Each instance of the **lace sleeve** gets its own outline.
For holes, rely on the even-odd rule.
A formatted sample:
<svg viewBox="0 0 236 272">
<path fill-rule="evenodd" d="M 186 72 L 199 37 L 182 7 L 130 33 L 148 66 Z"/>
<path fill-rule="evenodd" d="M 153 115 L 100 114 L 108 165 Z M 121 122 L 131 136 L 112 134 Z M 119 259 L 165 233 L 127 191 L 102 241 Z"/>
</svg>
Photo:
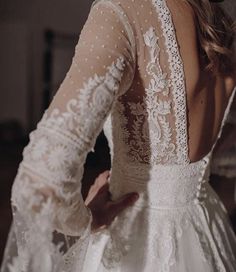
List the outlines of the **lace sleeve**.
<svg viewBox="0 0 236 272">
<path fill-rule="evenodd" d="M 76 255 L 76 271 L 80 271 L 78 250 L 86 251 L 85 241 L 90 231 L 91 215 L 89 210 L 84 204 L 81 194 L 81 179 L 83 174 L 85 160 L 89 151 L 93 149 L 97 136 L 101 131 L 106 118 L 112 109 L 117 97 L 123 94 L 129 87 L 132 82 L 134 71 L 134 45 L 131 41 L 132 32 L 128 31 L 126 25 L 126 20 L 121 18 L 122 13 L 117 12 L 118 8 L 108 1 L 95 2 L 90 11 L 89 16 L 82 30 L 70 68 L 51 104 L 44 114 L 36 129 L 30 135 L 30 141 L 23 153 L 23 160 L 19 167 L 12 190 L 12 203 L 14 218 L 14 225 L 18 247 L 18 256 L 11 265 L 11 271 L 51 272 L 66 271 L 74 271 L 71 259 Z"/>
</svg>

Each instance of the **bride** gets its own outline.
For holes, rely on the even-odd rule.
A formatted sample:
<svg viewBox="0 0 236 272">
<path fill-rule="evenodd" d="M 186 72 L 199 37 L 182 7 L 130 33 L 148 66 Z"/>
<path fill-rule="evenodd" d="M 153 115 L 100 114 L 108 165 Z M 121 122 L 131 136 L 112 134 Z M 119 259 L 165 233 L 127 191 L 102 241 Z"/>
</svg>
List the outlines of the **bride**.
<svg viewBox="0 0 236 272">
<path fill-rule="evenodd" d="M 233 43 L 234 35 L 233 22 L 216 1 L 202 0 L 98 0 L 93 4 L 77 45 L 71 66 L 55 97 L 36 128 L 30 135 L 30 141 L 24 150 L 22 160 L 12 188 L 13 229 L 9 236 L 2 268 L 3 272 L 86 272 L 117 271 L 128 272 L 188 272 L 231 272 L 236 271 L 236 238 L 224 206 L 209 184 L 209 177 L 213 151 L 231 109 L 236 106 L 235 101 L 236 82 Z M 97 179 L 84 203 L 81 193 L 81 182 L 84 162 L 89 151 L 93 150 L 96 138 L 103 128 L 109 143 L 112 163 L 111 172 L 106 172 Z"/>
</svg>

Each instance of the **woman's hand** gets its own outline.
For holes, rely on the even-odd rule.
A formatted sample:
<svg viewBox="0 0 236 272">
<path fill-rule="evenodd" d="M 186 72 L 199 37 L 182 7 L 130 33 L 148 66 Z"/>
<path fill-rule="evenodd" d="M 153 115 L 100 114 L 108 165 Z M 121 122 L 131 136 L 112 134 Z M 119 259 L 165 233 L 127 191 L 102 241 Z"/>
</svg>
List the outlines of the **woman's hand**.
<svg viewBox="0 0 236 272">
<path fill-rule="evenodd" d="M 138 193 L 133 192 L 124 195 L 116 201 L 111 201 L 111 194 L 109 191 L 109 181 L 110 171 L 108 170 L 99 175 L 96 179 L 94 183 L 90 188 L 88 195 L 85 201 L 85 205 L 90 209 L 93 217 L 92 226 L 91 225 L 92 232 L 95 232 L 105 228 L 110 225 L 116 216 L 125 209 L 133 204 L 139 197 Z"/>
</svg>

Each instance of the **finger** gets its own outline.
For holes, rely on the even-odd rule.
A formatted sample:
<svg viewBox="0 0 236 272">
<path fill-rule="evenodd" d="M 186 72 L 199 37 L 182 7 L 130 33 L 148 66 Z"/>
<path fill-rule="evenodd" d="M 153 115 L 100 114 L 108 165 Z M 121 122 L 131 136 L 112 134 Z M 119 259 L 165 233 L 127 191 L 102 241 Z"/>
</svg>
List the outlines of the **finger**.
<svg viewBox="0 0 236 272">
<path fill-rule="evenodd" d="M 117 200 L 112 202 L 110 205 L 111 212 L 113 213 L 113 216 L 115 216 L 122 211 L 133 204 L 139 197 L 139 195 L 137 193 L 134 192 L 126 194 Z"/>
<path fill-rule="evenodd" d="M 94 184 L 89 188 L 91 188 L 96 191 L 97 191 L 106 184 L 107 184 L 107 182 L 105 178 L 100 174 L 95 180 Z"/>
<path fill-rule="evenodd" d="M 111 200 L 111 192 L 109 190 L 109 184 L 106 184 L 102 186 L 103 187 L 97 188 L 97 190 L 93 193 L 93 197 L 91 198 L 93 198 L 97 197 L 95 198 L 105 201 L 103 202 L 107 202 Z"/>
<path fill-rule="evenodd" d="M 91 185 L 93 186 L 90 186 L 88 193 L 88 196 L 94 196 L 97 192 L 98 190 L 96 186 L 95 185 Z"/>
<path fill-rule="evenodd" d="M 105 184 L 101 187 L 99 188 L 98 193 L 108 192 L 109 190 L 109 184 L 107 183 Z"/>
<path fill-rule="evenodd" d="M 88 205 L 95 197 L 95 196 L 99 194 L 100 198 L 102 197 L 106 201 L 111 199 L 111 194 L 109 191 L 109 184 L 104 177 L 100 174 L 98 178 L 95 180 L 94 184 L 90 187 L 86 200 L 86 205 Z"/>
<path fill-rule="evenodd" d="M 94 233 L 100 232 L 102 230 L 107 229 L 108 225 L 104 224 L 104 225 L 92 227 L 91 232 Z"/>
<path fill-rule="evenodd" d="M 102 187 L 98 185 L 98 181 L 95 180 L 94 184 L 90 186 L 87 196 L 86 201 L 86 203 L 88 203 L 95 197 L 97 193 L 101 190 L 101 192 L 107 190 L 106 188 L 102 188 L 103 186 Z"/>
<path fill-rule="evenodd" d="M 110 170 L 106 170 L 105 172 L 108 177 L 110 176 L 111 171 Z"/>
<path fill-rule="evenodd" d="M 109 174 L 110 176 L 110 171 L 108 170 L 103 171 L 105 172 L 100 173 L 99 177 L 100 176 L 103 177 L 108 178 Z"/>
<path fill-rule="evenodd" d="M 108 183 L 109 173 L 108 169 L 107 171 L 104 172 L 100 174 L 96 180 L 96 184 L 100 187 L 107 183 Z"/>
</svg>

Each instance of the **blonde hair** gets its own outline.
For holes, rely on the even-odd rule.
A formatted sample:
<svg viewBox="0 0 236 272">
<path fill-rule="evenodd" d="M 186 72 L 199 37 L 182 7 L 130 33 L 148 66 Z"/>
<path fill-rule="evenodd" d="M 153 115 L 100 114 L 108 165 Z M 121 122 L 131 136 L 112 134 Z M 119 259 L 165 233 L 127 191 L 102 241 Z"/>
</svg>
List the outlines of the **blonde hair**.
<svg viewBox="0 0 236 272">
<path fill-rule="evenodd" d="M 235 69 L 235 65 L 234 61 L 235 59 L 233 45 L 235 34 L 235 24 L 233 20 L 230 16 L 226 14 L 219 4 L 211 2 L 208 0 L 186 0 L 192 7 L 195 13 L 198 24 L 197 28 L 199 40 L 199 48 L 201 52 L 206 69 L 209 70 L 215 74 L 231 74 Z"/>
</svg>

